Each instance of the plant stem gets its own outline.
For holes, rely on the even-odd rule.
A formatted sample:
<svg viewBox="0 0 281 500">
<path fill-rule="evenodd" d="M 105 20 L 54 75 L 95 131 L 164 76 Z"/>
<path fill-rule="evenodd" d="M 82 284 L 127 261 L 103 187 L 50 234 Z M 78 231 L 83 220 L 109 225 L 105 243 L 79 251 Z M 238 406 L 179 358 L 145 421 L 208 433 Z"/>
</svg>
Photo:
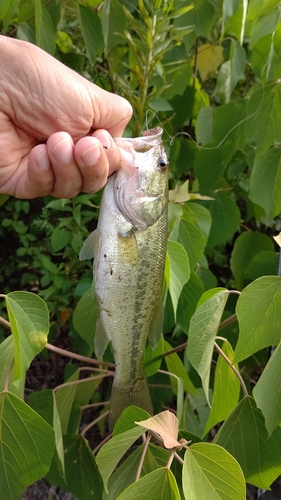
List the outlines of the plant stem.
<svg viewBox="0 0 281 500">
<path fill-rule="evenodd" d="M 68 351 L 64 349 L 62 349 L 51 344 L 47 343 L 45 347 L 49 350 L 50 350 L 57 353 L 67 357 L 91 364 L 108 366 L 109 367 L 115 368 L 115 364 L 113 363 L 98 360 L 94 359 L 74 353 Z"/>
<path fill-rule="evenodd" d="M 174 457 L 178 460 L 181 465 L 185 464 L 184 463 L 183 459 L 176 453 L 175 453 Z"/>
<path fill-rule="evenodd" d="M 109 410 L 102 414 L 89 424 L 81 431 L 80 435 L 83 436 L 85 435 L 88 430 L 105 417 L 109 414 Z"/>
<path fill-rule="evenodd" d="M 81 406 L 81 409 L 82 411 L 86 409 L 93 408 L 100 406 L 110 405 L 110 401 L 104 401 L 102 402 L 89 404 Z"/>
<path fill-rule="evenodd" d="M 140 477 L 141 471 L 143 464 L 146 452 L 147 452 L 148 446 L 152 436 L 153 435 L 149 433 L 146 438 L 144 446 L 140 460 L 136 474 L 135 481 L 138 481 Z"/>
<path fill-rule="evenodd" d="M 9 329 L 10 328 L 10 324 L 7 320 L 0 316 L 0 324 L 2 324 L 5 328 Z"/>
<path fill-rule="evenodd" d="M 94 377 L 82 379 L 74 381 L 67 382 L 59 385 L 53 389 L 53 392 L 55 392 L 60 389 L 63 388 L 77 384 L 79 384 L 102 378 L 109 376 L 113 376 L 113 373 L 111 372 L 107 372 L 109 373 L 103 373 L 100 375 Z"/>
<path fill-rule="evenodd" d="M 175 449 L 171 450 L 171 451 L 166 467 L 168 469 L 170 469 L 172 463 L 176 453 L 176 449 Z"/>
<path fill-rule="evenodd" d="M 249 395 L 244 381 L 241 375 L 229 359 L 215 341 L 214 344 L 214 346 L 218 353 L 223 357 L 235 374 L 239 380 L 239 381 L 245 397 L 248 397 Z"/>
</svg>

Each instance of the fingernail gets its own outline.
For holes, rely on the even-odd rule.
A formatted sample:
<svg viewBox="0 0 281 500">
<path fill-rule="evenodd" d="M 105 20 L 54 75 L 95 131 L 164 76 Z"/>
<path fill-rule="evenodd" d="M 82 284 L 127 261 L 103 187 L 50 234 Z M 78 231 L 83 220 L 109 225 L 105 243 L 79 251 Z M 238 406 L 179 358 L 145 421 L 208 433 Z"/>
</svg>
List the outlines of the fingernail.
<svg viewBox="0 0 281 500">
<path fill-rule="evenodd" d="M 81 156 L 81 158 L 83 162 L 86 166 L 90 166 L 95 164 L 98 162 L 101 153 L 99 143 L 92 145 L 87 149 L 84 152 Z"/>
<path fill-rule="evenodd" d="M 110 149 L 112 146 L 112 141 L 108 133 L 104 131 L 100 131 L 95 133 L 95 138 L 96 138 L 101 142 L 102 146 L 106 149 Z"/>
<path fill-rule="evenodd" d="M 44 151 L 37 157 L 36 161 L 38 166 L 41 171 L 45 171 L 49 169 L 50 167 L 50 161 L 48 155 L 46 151 Z"/>
<path fill-rule="evenodd" d="M 71 162 L 73 158 L 73 145 L 70 141 L 68 137 L 64 137 L 66 138 L 61 139 L 53 148 L 51 151 L 55 158 L 58 163 L 67 164 Z"/>
</svg>

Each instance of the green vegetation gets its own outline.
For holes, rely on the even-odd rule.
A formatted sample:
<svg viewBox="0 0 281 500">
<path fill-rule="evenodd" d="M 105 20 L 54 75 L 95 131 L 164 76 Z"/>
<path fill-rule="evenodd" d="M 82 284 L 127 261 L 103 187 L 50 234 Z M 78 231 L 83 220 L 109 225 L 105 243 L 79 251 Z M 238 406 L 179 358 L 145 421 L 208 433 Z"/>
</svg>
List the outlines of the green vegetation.
<svg viewBox="0 0 281 500">
<path fill-rule="evenodd" d="M 146 353 L 146 369 L 156 416 L 152 418 L 144 411 L 134 407 L 126 409 L 115 426 L 112 438 L 104 444 L 108 400 L 112 375 L 113 353 L 107 348 L 103 364 L 90 359 L 94 353 L 93 341 L 96 306 L 91 285 L 92 265 L 78 262 L 78 253 L 87 234 L 96 226 L 100 196 L 80 195 L 72 201 L 49 198 L 27 202 L 1 195 L 0 260 L 1 303 L 0 386 L 0 491 L 5 500 L 17 500 L 28 485 L 45 476 L 50 483 L 70 492 L 79 500 L 124 500 L 153 497 L 166 500 L 245 499 L 246 482 L 266 490 L 281 473 L 281 359 L 281 279 L 278 275 L 278 234 L 281 229 L 281 90 L 279 77 L 281 68 L 281 37 L 280 2 L 276 0 L 140 0 L 31 1 L 2 0 L 0 6 L 1 33 L 35 43 L 103 88 L 124 95 L 133 104 L 134 116 L 126 131 L 129 136 L 138 135 L 141 130 L 162 124 L 170 165 L 169 237 L 165 275 L 165 312 L 163 336 L 154 352 L 148 345 Z M 25 374 L 33 360 L 40 352 L 46 359 L 53 348 L 51 343 L 62 330 L 68 333 L 69 344 L 81 364 L 66 366 L 64 383 L 24 396 Z M 86 438 L 93 424 L 100 439 L 93 453 Z M 95 411 L 95 420 L 81 427 L 84 413 L 91 406 Z M 138 440 L 147 429 L 146 439 L 140 444 Z"/>
</svg>

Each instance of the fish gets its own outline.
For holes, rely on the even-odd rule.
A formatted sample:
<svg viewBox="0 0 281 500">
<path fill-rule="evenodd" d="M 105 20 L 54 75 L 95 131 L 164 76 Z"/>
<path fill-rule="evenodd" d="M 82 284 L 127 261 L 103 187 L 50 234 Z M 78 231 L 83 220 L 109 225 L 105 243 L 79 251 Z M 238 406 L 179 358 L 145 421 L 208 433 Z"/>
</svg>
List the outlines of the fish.
<svg viewBox="0 0 281 500">
<path fill-rule="evenodd" d="M 143 137 L 131 138 L 116 138 L 115 141 L 119 149 L 122 167 L 109 177 L 102 196 L 97 228 L 85 241 L 80 253 L 80 260 L 94 258 L 94 285 L 99 307 L 99 317 L 96 324 L 95 341 L 95 352 L 98 358 L 102 357 L 109 342 L 112 343 L 115 361 L 115 371 L 110 402 L 109 417 L 109 426 L 111 430 L 124 409 L 132 404 L 154 414 L 144 369 L 144 353 L 148 337 L 153 350 L 157 344 L 163 328 L 163 303 L 162 292 L 168 229 L 168 159 L 162 143 L 162 128 L 158 127 L 144 132 Z"/>
</svg>

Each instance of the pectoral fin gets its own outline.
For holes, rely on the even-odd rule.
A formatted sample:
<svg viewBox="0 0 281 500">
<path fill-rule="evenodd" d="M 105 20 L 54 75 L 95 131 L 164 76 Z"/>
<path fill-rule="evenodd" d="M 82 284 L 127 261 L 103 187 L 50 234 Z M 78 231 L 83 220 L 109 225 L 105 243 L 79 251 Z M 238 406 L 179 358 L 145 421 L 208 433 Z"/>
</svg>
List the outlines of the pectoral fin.
<svg viewBox="0 0 281 500">
<path fill-rule="evenodd" d="M 159 340 L 160 336 L 162 332 L 163 326 L 164 313 L 162 297 L 157 306 L 151 325 L 148 337 L 151 348 L 154 350 Z"/>
<path fill-rule="evenodd" d="M 96 324 L 96 328 L 94 341 L 95 349 L 95 353 L 98 359 L 101 359 L 109 343 L 109 340 L 104 327 L 100 318 L 98 318 Z"/>
<path fill-rule="evenodd" d="M 83 246 L 79 254 L 79 259 L 82 260 L 86 260 L 94 258 L 94 255 L 97 254 L 98 240 L 99 240 L 97 232 L 97 230 L 95 230 L 87 237 L 83 244 Z"/>
</svg>

